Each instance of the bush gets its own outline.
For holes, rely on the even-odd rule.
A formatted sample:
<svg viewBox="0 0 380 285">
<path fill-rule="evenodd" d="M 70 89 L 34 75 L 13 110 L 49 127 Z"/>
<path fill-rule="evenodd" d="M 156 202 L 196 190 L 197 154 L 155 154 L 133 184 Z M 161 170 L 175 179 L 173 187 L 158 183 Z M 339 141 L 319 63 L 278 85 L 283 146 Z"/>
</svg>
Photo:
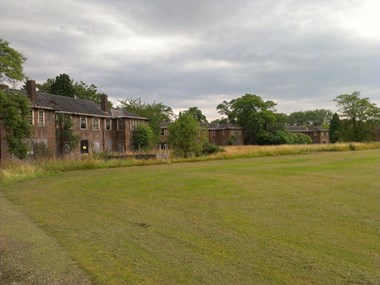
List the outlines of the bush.
<svg viewBox="0 0 380 285">
<path fill-rule="evenodd" d="M 225 150 L 219 146 L 215 145 L 213 145 L 205 144 L 202 151 L 202 154 L 207 156 L 208 155 L 217 153 L 222 152 L 226 151 Z"/>
</svg>

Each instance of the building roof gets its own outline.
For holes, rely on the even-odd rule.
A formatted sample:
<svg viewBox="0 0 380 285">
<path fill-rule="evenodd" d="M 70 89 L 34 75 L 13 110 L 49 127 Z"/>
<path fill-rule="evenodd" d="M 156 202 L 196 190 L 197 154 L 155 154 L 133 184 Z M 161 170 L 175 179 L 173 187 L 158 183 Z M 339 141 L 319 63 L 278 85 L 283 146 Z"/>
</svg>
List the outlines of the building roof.
<svg viewBox="0 0 380 285">
<path fill-rule="evenodd" d="M 54 95 L 40 92 L 37 92 L 37 98 L 31 101 L 32 107 L 39 108 L 47 108 L 52 109 L 56 111 L 61 112 L 73 114 L 89 115 L 102 116 L 109 117 L 111 113 L 102 111 L 99 104 L 95 102 L 83 99 L 75 98 L 71 97 Z"/>
<path fill-rule="evenodd" d="M 125 117 L 138 119 L 142 119 L 147 120 L 147 118 L 123 109 L 118 109 L 115 108 L 111 109 L 111 114 L 113 118 L 120 118 Z"/>
<path fill-rule="evenodd" d="M 141 116 L 125 110 L 121 109 L 112 109 L 108 112 L 104 112 L 101 108 L 101 105 L 93 101 L 72 97 L 56 95 L 51 94 L 42 92 L 36 92 L 36 97 L 31 103 L 32 108 L 45 109 L 51 110 L 62 113 L 81 115 L 104 117 L 117 118 L 128 118 L 143 119 L 147 120 L 147 118 Z M 27 96 L 26 91 L 22 90 L 14 90 L 8 89 L 7 92 L 14 93 L 18 93 Z"/>
<path fill-rule="evenodd" d="M 290 132 L 306 132 L 323 131 L 327 131 L 329 130 L 321 127 L 313 127 L 295 126 L 286 126 L 285 128 Z"/>
<path fill-rule="evenodd" d="M 243 129 L 242 127 L 229 123 L 227 124 L 208 124 L 207 127 L 209 130 L 219 130 L 236 129 Z"/>
</svg>

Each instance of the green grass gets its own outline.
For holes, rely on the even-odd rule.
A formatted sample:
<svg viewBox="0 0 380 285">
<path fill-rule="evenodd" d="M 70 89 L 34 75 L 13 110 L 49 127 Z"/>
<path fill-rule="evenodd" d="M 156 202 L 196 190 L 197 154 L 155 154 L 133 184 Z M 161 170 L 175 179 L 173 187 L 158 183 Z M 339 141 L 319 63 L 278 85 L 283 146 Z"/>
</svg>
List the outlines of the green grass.
<svg viewBox="0 0 380 285">
<path fill-rule="evenodd" d="M 66 254 L 97 284 L 380 284 L 380 222 L 380 150 L 375 150 L 344 152 L 323 152 L 290 156 L 268 157 L 172 164 L 71 172 L 17 182 L 0 183 L 0 188 L 9 200 L 64 249 Z"/>
</svg>

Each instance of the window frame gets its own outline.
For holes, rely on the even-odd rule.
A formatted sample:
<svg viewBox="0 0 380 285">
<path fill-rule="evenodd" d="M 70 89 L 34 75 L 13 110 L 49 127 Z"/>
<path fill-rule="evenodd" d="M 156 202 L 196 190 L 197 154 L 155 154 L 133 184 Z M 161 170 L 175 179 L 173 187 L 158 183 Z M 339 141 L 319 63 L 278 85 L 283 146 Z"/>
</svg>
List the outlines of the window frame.
<svg viewBox="0 0 380 285">
<path fill-rule="evenodd" d="M 112 119 L 108 118 L 106 118 L 104 122 L 104 129 L 107 131 L 112 131 Z M 109 122 L 109 129 L 107 126 L 107 122 Z"/>
<path fill-rule="evenodd" d="M 80 116 L 79 121 L 80 129 L 83 130 L 87 130 L 88 126 L 88 123 L 87 116 Z M 82 119 L 84 119 L 85 127 L 82 127 Z"/>
<path fill-rule="evenodd" d="M 99 131 L 100 129 L 100 118 L 96 117 L 93 117 L 92 123 L 94 124 L 92 126 L 94 131 Z M 96 122 L 98 123 L 95 123 Z"/>
<path fill-rule="evenodd" d="M 124 123 L 122 118 L 117 118 L 116 124 L 117 122 L 117 128 L 116 126 L 117 131 L 123 131 L 124 129 Z"/>
<path fill-rule="evenodd" d="M 45 111 L 43 110 L 38 110 L 37 115 L 37 125 L 40 127 L 44 127 L 45 125 Z M 41 115 L 42 113 L 42 122 L 41 122 L 40 118 L 41 119 L 40 113 Z"/>
</svg>

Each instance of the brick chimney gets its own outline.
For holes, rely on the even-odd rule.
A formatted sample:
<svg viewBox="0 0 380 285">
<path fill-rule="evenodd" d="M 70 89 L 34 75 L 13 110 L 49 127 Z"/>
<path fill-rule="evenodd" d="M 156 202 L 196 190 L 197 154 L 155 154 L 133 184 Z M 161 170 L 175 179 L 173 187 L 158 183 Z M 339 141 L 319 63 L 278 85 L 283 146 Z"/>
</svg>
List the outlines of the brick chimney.
<svg viewBox="0 0 380 285">
<path fill-rule="evenodd" d="M 108 96 L 106 94 L 102 94 L 101 97 L 101 109 L 103 112 L 107 112 L 109 111 L 108 104 Z"/>
<path fill-rule="evenodd" d="M 27 94 L 28 98 L 32 101 L 36 99 L 37 98 L 36 85 L 35 80 L 28 80 L 27 83 Z"/>
</svg>

